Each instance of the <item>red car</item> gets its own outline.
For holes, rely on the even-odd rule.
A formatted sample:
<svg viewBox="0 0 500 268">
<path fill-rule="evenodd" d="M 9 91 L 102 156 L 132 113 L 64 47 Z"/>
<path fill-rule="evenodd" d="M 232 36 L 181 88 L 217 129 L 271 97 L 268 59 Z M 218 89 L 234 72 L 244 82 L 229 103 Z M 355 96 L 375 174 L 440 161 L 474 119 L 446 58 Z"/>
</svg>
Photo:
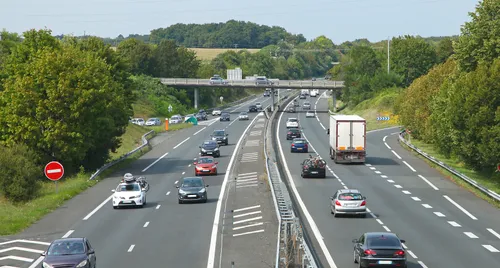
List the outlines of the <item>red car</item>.
<svg viewBox="0 0 500 268">
<path fill-rule="evenodd" d="M 218 164 L 212 156 L 204 156 L 199 158 L 197 162 L 194 162 L 195 168 L 195 175 L 197 176 L 205 174 L 213 175 L 217 175 L 218 174 L 217 169 L 217 164 Z"/>
</svg>

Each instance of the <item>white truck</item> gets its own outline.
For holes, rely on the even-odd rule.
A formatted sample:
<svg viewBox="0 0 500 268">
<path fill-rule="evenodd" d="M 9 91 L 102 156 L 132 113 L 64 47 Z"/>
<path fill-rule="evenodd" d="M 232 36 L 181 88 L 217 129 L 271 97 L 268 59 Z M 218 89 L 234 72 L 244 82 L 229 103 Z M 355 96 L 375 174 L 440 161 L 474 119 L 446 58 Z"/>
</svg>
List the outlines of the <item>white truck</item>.
<svg viewBox="0 0 500 268">
<path fill-rule="evenodd" d="M 364 163 L 366 159 L 366 120 L 360 116 L 354 115 L 330 115 L 330 126 L 327 132 L 329 136 L 330 152 L 330 158 L 334 160 L 335 163 Z"/>
</svg>

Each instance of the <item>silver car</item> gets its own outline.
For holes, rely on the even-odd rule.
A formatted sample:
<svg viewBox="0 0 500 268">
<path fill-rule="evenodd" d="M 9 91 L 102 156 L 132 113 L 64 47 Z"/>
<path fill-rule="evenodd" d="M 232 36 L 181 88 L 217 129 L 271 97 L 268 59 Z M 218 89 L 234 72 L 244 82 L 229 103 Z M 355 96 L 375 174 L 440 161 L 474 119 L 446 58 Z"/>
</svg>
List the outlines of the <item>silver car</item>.
<svg viewBox="0 0 500 268">
<path fill-rule="evenodd" d="M 314 118 L 315 116 L 314 112 L 312 111 L 307 111 L 306 116 L 306 118 Z"/>
<path fill-rule="evenodd" d="M 366 211 L 366 198 L 361 194 L 359 190 L 355 189 L 341 189 L 336 192 L 331 198 L 331 202 L 330 207 L 331 213 L 335 217 L 341 214 L 359 215 L 366 218 L 367 209 Z"/>
<path fill-rule="evenodd" d="M 210 79 L 210 84 L 213 85 L 224 85 L 228 84 L 228 82 L 220 77 L 221 76 L 215 76 L 211 78 Z"/>
<path fill-rule="evenodd" d="M 270 81 L 265 77 L 257 77 L 255 81 L 255 83 L 257 86 L 260 85 L 268 85 L 272 84 L 271 81 Z"/>
<path fill-rule="evenodd" d="M 311 104 L 308 102 L 304 102 L 303 105 L 303 109 L 305 109 L 309 110 L 311 108 Z"/>
<path fill-rule="evenodd" d="M 248 113 L 246 112 L 242 112 L 239 114 L 239 118 L 237 119 L 242 120 L 249 120 Z"/>
<path fill-rule="evenodd" d="M 160 119 L 156 118 L 151 118 L 147 120 L 145 124 L 147 126 L 156 126 L 161 125 L 161 123 Z"/>
</svg>

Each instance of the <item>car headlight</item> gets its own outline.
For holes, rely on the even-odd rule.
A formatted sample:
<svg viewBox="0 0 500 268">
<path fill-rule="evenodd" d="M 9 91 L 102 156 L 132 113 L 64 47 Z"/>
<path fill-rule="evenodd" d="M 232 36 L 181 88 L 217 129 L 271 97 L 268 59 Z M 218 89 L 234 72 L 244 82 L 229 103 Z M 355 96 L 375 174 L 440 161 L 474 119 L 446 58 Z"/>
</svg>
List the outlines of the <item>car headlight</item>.
<svg viewBox="0 0 500 268">
<path fill-rule="evenodd" d="M 203 193 L 206 192 L 206 189 L 204 188 L 200 190 L 199 193 Z"/>
<path fill-rule="evenodd" d="M 181 189 L 179 190 L 179 194 L 186 194 L 186 192 Z"/>
<path fill-rule="evenodd" d="M 83 267 L 87 265 L 88 261 L 86 260 L 85 260 L 81 262 L 75 267 Z"/>
<path fill-rule="evenodd" d="M 216 137 L 212 137 L 212 140 L 216 140 L 217 138 Z"/>
<path fill-rule="evenodd" d="M 136 196 L 132 196 L 132 198 L 140 198 L 141 196 L 142 195 L 138 195 Z"/>
<path fill-rule="evenodd" d="M 220 148 L 215 148 L 214 151 L 218 151 L 219 149 Z"/>
<path fill-rule="evenodd" d="M 217 165 L 213 165 L 212 168 L 217 168 Z"/>
<path fill-rule="evenodd" d="M 202 153 L 203 152 L 205 152 L 207 151 L 203 148 L 201 148 Z"/>
<path fill-rule="evenodd" d="M 50 265 L 45 262 L 43 262 L 42 265 L 43 268 L 52 268 L 54 267 Z"/>
</svg>

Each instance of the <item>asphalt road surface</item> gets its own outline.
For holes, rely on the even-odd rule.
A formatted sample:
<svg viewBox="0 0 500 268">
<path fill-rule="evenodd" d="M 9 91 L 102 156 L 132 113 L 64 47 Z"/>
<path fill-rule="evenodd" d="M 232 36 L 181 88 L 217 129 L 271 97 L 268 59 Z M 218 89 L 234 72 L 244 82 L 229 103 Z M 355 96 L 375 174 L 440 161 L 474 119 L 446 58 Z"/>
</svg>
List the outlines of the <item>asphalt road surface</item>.
<svg viewBox="0 0 500 268">
<path fill-rule="evenodd" d="M 415 156 L 409 153 L 398 144 L 397 137 L 398 128 L 374 131 L 367 134 L 367 161 L 365 165 L 349 165 L 335 164 L 329 157 L 329 145 L 325 127 L 329 127 L 329 115 L 325 113 L 318 113 L 316 118 L 305 118 L 305 113 L 284 113 L 278 125 L 278 133 L 282 150 L 286 163 L 285 169 L 291 178 L 293 190 L 300 196 L 301 208 L 305 212 L 311 235 L 315 238 L 316 251 L 321 255 L 322 262 L 328 267 L 348 268 L 357 266 L 353 263 L 353 246 L 350 240 L 360 237 L 362 233 L 373 231 L 388 231 L 396 233 L 406 241 L 405 245 L 408 251 L 408 267 L 464 267 L 500 267 L 500 211 L 496 208 L 456 185 Z M 290 153 L 290 141 L 286 141 L 286 128 L 285 123 L 287 117 L 298 117 L 305 137 L 310 141 L 313 151 L 328 162 L 327 179 L 304 179 L 300 177 L 300 163 L 308 154 Z M 330 198 L 336 190 L 343 188 L 357 188 L 367 197 L 367 203 L 370 213 L 366 218 L 334 217 L 330 214 L 329 207 Z M 306 98 L 311 102 L 313 110 L 327 110 L 327 99 L 324 95 L 320 98 Z"/>
<path fill-rule="evenodd" d="M 257 113 L 250 113 L 250 121 L 237 121 L 238 112 L 248 111 L 248 106 L 256 102 L 261 102 L 265 107 L 271 103 L 271 98 L 260 97 L 229 109 L 231 113 L 231 122 L 222 122 L 210 116 L 209 121 L 166 137 L 163 141 L 142 157 L 127 167 L 71 200 L 59 209 L 48 215 L 20 235 L 8 238 L 3 238 L 0 244 L 0 266 L 9 265 L 15 267 L 40 267 L 39 253 L 46 248 L 46 243 L 61 237 L 88 237 L 95 250 L 99 267 L 186 267 L 206 267 L 209 253 L 215 212 L 218 202 L 219 195 L 229 161 L 235 150 L 235 145 Z M 178 204 L 176 184 L 184 177 L 194 175 L 193 159 L 199 156 L 199 146 L 215 129 L 226 129 L 229 134 L 229 146 L 221 146 L 221 156 L 218 160 L 219 175 L 205 177 L 206 183 L 210 185 L 208 189 L 209 202 L 196 204 Z M 147 205 L 143 208 L 125 208 L 114 210 L 111 204 L 111 190 L 115 188 L 125 172 L 130 172 L 135 175 L 145 175 L 151 187 L 147 195 Z M 37 244 L 16 242 L 12 239 L 22 239 L 41 242 Z M 5 257 L 21 256 L 25 260 Z M 30 264 L 29 258 L 35 262 Z"/>
</svg>

